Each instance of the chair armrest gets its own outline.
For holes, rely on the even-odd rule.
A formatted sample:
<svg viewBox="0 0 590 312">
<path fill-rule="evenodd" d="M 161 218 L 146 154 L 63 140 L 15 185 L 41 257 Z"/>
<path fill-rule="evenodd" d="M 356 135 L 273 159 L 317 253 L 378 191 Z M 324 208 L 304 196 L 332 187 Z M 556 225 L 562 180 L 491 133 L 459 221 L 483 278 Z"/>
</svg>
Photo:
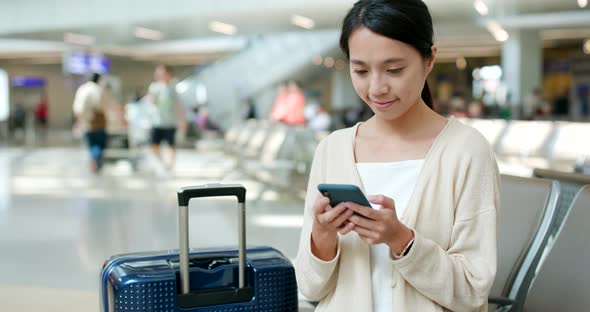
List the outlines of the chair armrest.
<svg viewBox="0 0 590 312">
<path fill-rule="evenodd" d="M 500 306 L 509 306 L 515 304 L 516 302 L 515 300 L 502 297 L 500 297 L 492 296 L 488 298 L 488 303 L 493 304 Z"/>
</svg>

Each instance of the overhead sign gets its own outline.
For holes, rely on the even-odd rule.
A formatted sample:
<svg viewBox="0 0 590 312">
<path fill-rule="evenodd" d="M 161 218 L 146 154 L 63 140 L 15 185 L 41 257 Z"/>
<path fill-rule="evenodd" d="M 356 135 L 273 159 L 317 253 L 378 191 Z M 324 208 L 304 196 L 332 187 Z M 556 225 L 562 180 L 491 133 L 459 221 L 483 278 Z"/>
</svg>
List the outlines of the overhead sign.
<svg viewBox="0 0 590 312">
<path fill-rule="evenodd" d="M 104 75 L 109 73 L 110 69 L 110 60 L 106 57 L 102 55 L 98 54 L 91 54 L 84 52 L 67 52 L 64 54 L 63 67 L 64 73 L 84 75 L 95 73 L 98 73 Z"/>
<path fill-rule="evenodd" d="M 44 87 L 46 84 L 46 78 L 44 77 L 28 76 L 16 76 L 12 77 L 11 82 L 12 87 L 31 88 L 37 88 Z"/>
</svg>

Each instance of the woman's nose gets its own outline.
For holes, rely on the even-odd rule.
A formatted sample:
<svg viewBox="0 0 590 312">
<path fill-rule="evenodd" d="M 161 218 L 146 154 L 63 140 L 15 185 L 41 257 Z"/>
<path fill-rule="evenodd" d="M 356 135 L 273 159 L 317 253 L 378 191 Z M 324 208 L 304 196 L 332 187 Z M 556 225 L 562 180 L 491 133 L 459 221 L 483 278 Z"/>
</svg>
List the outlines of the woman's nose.
<svg viewBox="0 0 590 312">
<path fill-rule="evenodd" d="M 389 86 L 381 79 L 377 77 L 376 77 L 372 79 L 370 83 L 369 92 L 371 95 L 378 96 L 386 94 L 389 92 Z"/>
</svg>

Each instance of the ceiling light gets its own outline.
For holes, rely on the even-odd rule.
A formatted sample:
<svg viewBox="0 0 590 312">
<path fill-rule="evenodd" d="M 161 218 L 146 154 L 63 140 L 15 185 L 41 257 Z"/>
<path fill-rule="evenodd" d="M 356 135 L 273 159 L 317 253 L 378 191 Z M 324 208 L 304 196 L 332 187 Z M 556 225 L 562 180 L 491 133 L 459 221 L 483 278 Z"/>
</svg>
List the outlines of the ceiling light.
<svg viewBox="0 0 590 312">
<path fill-rule="evenodd" d="M 463 57 L 459 57 L 461 58 L 457 58 L 456 63 L 456 67 L 460 70 L 465 70 L 467 66 L 467 62 L 465 58 Z"/>
<path fill-rule="evenodd" d="M 587 6 L 588 2 L 588 0 L 578 0 L 577 3 L 578 1 L 578 6 L 581 8 L 585 8 Z"/>
<path fill-rule="evenodd" d="M 326 57 L 324 61 L 324 66 L 328 68 L 332 68 L 335 64 L 335 62 L 334 58 L 330 57 Z"/>
<path fill-rule="evenodd" d="M 585 40 L 583 46 L 583 50 L 585 54 L 590 55 L 590 38 Z"/>
<path fill-rule="evenodd" d="M 291 22 L 295 25 L 305 29 L 310 29 L 314 28 L 315 24 L 315 22 L 311 19 L 310 18 L 298 15 L 292 15 L 291 20 Z"/>
<path fill-rule="evenodd" d="M 215 32 L 216 32 L 228 35 L 235 35 L 237 32 L 237 27 L 233 25 L 217 21 L 213 21 L 209 23 L 209 29 Z"/>
<path fill-rule="evenodd" d="M 500 42 L 504 42 L 508 40 L 509 39 L 509 35 L 507 31 L 495 21 L 489 21 L 486 27 L 491 34 L 493 35 L 496 40 Z"/>
<path fill-rule="evenodd" d="M 346 62 L 344 60 L 340 59 L 338 59 L 335 64 L 336 69 L 339 70 L 343 70 L 346 66 Z"/>
<path fill-rule="evenodd" d="M 160 31 L 142 27 L 136 27 L 134 31 L 134 35 L 139 38 L 151 40 L 160 40 L 163 38 L 163 34 Z"/>
<path fill-rule="evenodd" d="M 489 12 L 488 7 L 482 0 L 475 0 L 474 5 L 474 7 L 479 14 L 483 16 L 486 16 L 488 13 Z"/>
<path fill-rule="evenodd" d="M 82 45 L 93 45 L 96 41 L 96 39 L 92 36 L 85 35 L 81 34 L 68 32 L 69 33 L 65 33 L 63 38 L 64 42 L 73 44 Z"/>
<path fill-rule="evenodd" d="M 318 65 L 319 65 L 323 64 L 323 60 L 322 56 L 318 55 L 317 55 L 312 58 L 312 60 L 313 64 Z"/>
</svg>

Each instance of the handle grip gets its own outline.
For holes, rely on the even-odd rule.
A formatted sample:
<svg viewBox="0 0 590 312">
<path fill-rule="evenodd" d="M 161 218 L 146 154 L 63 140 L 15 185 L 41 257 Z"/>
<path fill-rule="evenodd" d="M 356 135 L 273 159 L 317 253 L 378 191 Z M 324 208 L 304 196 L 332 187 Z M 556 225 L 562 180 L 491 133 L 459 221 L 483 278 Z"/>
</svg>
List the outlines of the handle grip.
<svg viewBox="0 0 590 312">
<path fill-rule="evenodd" d="M 239 240 L 239 289 L 245 289 L 246 252 L 245 207 L 246 189 L 242 185 L 236 184 L 210 184 L 206 185 L 180 188 L 177 192 L 178 196 L 179 212 L 179 264 L 180 272 L 181 294 L 186 295 L 190 293 L 189 258 L 189 240 L 188 209 L 188 204 L 191 198 L 213 197 L 226 196 L 236 196 L 238 200 Z"/>
<path fill-rule="evenodd" d="M 211 197 L 230 196 L 236 196 L 239 203 L 245 203 L 246 193 L 246 189 L 242 185 L 238 184 L 208 184 L 199 186 L 185 187 L 178 189 L 177 193 L 178 197 L 178 202 L 179 206 L 188 206 L 189 200 L 192 198 Z"/>
</svg>

